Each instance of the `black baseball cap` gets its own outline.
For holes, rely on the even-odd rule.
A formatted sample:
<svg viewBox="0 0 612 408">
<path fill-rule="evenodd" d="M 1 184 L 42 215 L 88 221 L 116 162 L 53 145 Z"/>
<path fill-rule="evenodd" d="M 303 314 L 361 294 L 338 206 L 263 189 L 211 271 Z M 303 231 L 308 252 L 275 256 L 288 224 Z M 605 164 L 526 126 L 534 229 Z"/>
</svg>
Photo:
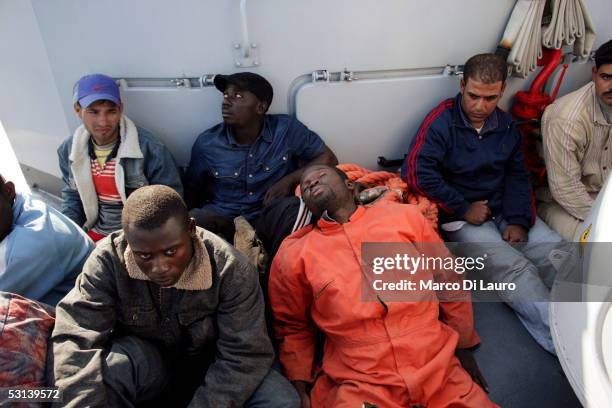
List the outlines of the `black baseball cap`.
<svg viewBox="0 0 612 408">
<path fill-rule="evenodd" d="M 214 77 L 213 82 L 215 86 L 219 91 L 224 92 L 226 88 L 230 83 L 242 90 L 248 91 L 252 93 L 261 101 L 267 102 L 270 106 L 273 96 L 273 89 L 270 83 L 266 79 L 259 75 L 251 72 L 242 72 L 229 75 L 223 75 L 219 74 Z"/>
</svg>

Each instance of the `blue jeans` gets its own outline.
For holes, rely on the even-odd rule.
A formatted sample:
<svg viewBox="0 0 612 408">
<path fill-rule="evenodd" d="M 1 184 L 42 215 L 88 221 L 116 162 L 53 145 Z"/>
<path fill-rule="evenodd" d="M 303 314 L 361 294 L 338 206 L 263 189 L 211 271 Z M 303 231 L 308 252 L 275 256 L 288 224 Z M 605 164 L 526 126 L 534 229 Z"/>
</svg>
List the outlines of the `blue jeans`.
<svg viewBox="0 0 612 408">
<path fill-rule="evenodd" d="M 475 257 L 487 253 L 483 278 L 493 283 L 516 283 L 516 291 L 499 291 L 499 297 L 506 303 L 513 308 L 519 319 L 534 339 L 545 349 L 554 354 L 555 352 L 550 332 L 549 319 L 549 294 L 556 272 L 549 258 L 550 252 L 558 247 L 562 238 L 548 227 L 541 219 L 537 218 L 535 224 L 528 233 L 528 242 L 519 244 L 510 244 L 503 240 L 503 234 L 508 225 L 500 216 L 479 225 L 467 224 L 457 231 L 444 231 L 448 241 L 471 244 L 460 246 L 461 255 Z"/>
<path fill-rule="evenodd" d="M 301 405 L 301 401 L 296 389 L 281 373 L 281 366 L 276 359 L 271 369 L 253 395 L 245 404 L 245 408 L 266 408 L 270 407 L 287 408 L 299 408 Z"/>
</svg>

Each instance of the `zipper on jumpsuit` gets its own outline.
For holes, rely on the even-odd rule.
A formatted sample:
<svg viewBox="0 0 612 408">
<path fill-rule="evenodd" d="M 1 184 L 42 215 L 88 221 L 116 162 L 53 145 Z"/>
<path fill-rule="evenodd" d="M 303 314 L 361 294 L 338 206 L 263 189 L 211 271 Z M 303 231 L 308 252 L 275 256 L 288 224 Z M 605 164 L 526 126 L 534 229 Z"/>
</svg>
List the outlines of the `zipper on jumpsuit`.
<svg viewBox="0 0 612 408">
<path fill-rule="evenodd" d="M 403 376 L 401 374 L 397 365 L 397 360 L 395 348 L 391 339 L 387 325 L 386 318 L 388 311 L 388 307 L 384 301 L 377 295 L 376 296 L 377 299 L 384 308 L 384 314 L 381 320 L 382 320 L 384 328 L 393 352 L 396 372 L 399 374 L 403 381 L 409 396 L 411 395 L 411 391 Z M 354 256 L 360 266 L 360 270 L 363 275 L 362 262 L 354 248 L 351 240 L 343 224 L 340 225 L 349 245 Z M 413 408 L 426 408 L 426 406 L 421 404 L 411 404 L 410 407 Z M 365 401 L 364 404 L 365 407 Z"/>
</svg>

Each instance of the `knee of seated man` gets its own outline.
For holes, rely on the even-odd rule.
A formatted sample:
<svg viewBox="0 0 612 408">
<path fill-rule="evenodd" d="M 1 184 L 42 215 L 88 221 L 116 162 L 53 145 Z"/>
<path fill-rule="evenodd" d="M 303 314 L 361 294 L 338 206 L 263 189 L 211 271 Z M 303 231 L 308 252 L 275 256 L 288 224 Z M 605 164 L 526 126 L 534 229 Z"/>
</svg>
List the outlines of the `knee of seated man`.
<svg viewBox="0 0 612 408">
<path fill-rule="evenodd" d="M 151 399 L 157 394 L 161 393 L 168 382 L 168 377 L 162 355 L 159 349 L 151 343 L 135 336 L 125 336 L 114 339 L 105 357 L 104 382 L 109 386 L 122 389 L 122 392 L 127 393 L 136 401 Z"/>
<path fill-rule="evenodd" d="M 250 408 L 250 407 L 285 408 L 296 408 L 300 407 L 301 401 L 295 387 L 282 375 L 274 369 L 270 370 L 245 407 Z"/>
</svg>

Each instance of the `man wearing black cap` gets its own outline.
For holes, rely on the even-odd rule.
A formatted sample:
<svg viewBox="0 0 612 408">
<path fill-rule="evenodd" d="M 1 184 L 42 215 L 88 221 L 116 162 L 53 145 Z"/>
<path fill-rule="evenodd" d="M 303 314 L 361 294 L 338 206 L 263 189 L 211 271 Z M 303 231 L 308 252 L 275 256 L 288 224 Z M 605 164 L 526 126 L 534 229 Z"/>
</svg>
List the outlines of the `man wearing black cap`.
<svg viewBox="0 0 612 408">
<path fill-rule="evenodd" d="M 250 221 L 256 220 L 263 208 L 275 199 L 290 196 L 299 182 L 303 167 L 312 164 L 337 165 L 336 157 L 319 136 L 293 117 L 286 115 L 266 115 L 273 98 L 273 88 L 266 79 L 254 73 L 243 72 L 230 75 L 217 75 L 214 79 L 215 87 L 223 93 L 222 112 L 223 122 L 200 134 L 194 144 L 186 179 L 186 187 L 190 193 L 187 197 L 191 205 L 197 208 L 191 212 L 198 224 L 227 238 L 231 238 L 233 227 L 233 218 L 241 215 Z M 206 203 L 201 207 L 203 198 Z"/>
</svg>

